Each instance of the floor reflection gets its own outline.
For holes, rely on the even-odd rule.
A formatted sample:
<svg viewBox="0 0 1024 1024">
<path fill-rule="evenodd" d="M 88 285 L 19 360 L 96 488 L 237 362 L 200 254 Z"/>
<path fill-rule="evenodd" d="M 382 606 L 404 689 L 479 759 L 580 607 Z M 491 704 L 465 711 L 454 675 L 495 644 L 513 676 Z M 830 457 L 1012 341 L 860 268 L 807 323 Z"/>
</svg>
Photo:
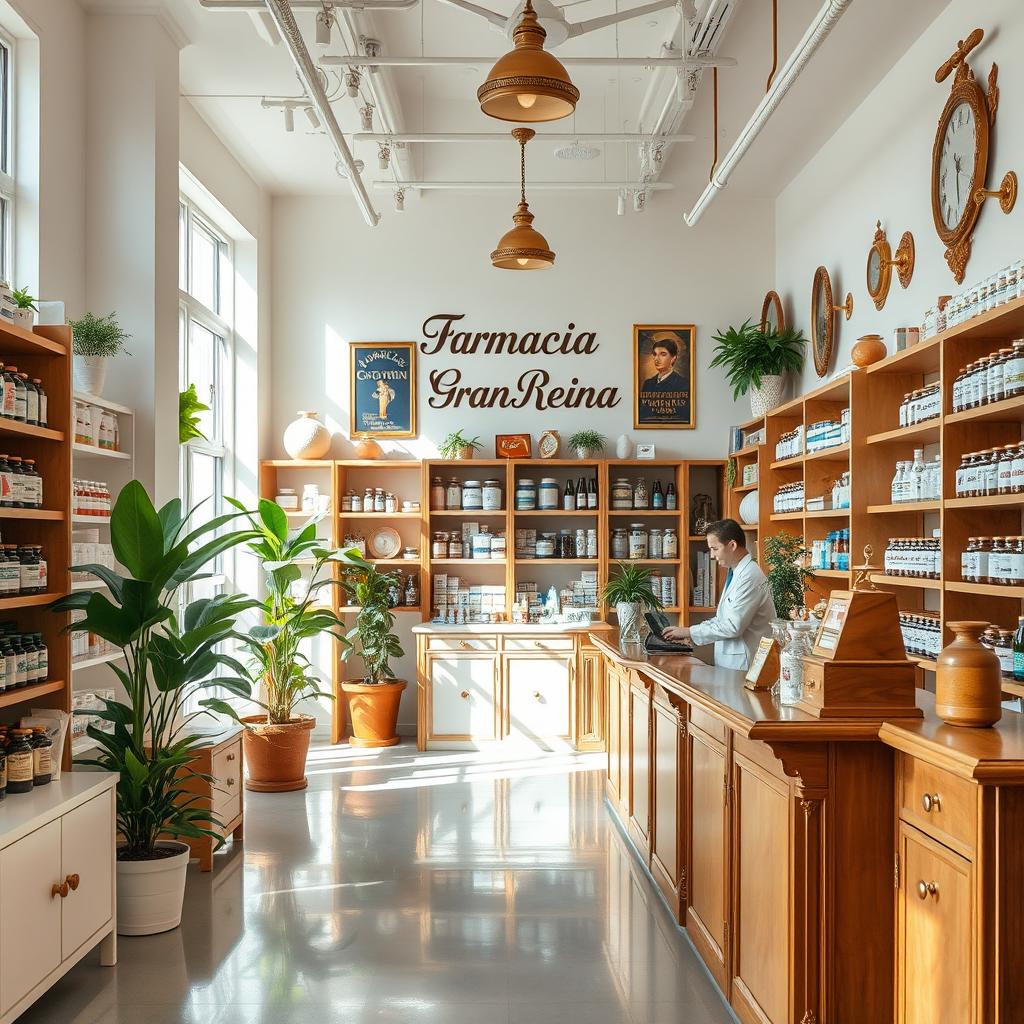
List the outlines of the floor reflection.
<svg viewBox="0 0 1024 1024">
<path fill-rule="evenodd" d="M 93 953 L 22 1018 L 25 1024 L 59 1021 L 80 1024 L 290 1024 L 296 1022 L 525 1024 L 531 1022 L 606 1024 L 717 1024 L 731 1019 L 684 937 L 679 933 L 603 807 L 603 755 L 486 756 L 474 753 L 422 754 L 406 744 L 380 753 L 322 746 L 311 753 L 309 790 L 294 794 L 247 794 L 245 845 L 218 854 L 212 874 L 190 871 L 183 926 L 160 937 L 119 939 L 119 967 L 104 970 Z"/>
</svg>

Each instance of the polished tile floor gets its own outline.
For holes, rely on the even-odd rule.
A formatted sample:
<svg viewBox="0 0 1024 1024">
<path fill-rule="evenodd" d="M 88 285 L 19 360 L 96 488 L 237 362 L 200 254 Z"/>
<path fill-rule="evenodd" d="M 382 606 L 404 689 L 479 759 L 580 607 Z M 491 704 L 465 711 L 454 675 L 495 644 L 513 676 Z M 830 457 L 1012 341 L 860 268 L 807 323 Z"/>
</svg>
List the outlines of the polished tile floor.
<svg viewBox="0 0 1024 1024">
<path fill-rule="evenodd" d="M 183 926 L 161 936 L 119 939 L 119 966 L 103 969 L 93 953 L 20 1019 L 25 1024 L 363 1024 L 549 1024 L 717 1024 L 733 1020 L 695 955 L 633 859 L 602 802 L 602 755 L 558 754 L 499 760 L 475 754 L 420 754 L 408 744 L 381 753 L 317 746 L 311 754 L 309 789 L 299 794 L 248 794 L 245 845 L 217 855 L 211 875 L 189 870 Z"/>
</svg>

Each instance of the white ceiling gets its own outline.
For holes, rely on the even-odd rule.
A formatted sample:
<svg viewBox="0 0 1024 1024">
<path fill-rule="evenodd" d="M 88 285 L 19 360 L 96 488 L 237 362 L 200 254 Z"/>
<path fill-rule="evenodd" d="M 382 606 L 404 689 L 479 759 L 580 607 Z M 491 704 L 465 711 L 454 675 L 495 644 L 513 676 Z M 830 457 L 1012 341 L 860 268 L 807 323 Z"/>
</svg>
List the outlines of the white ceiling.
<svg viewBox="0 0 1024 1024">
<path fill-rule="evenodd" d="M 285 133 L 282 111 L 262 109 L 260 97 L 299 96 L 300 90 L 285 46 L 270 47 L 260 36 L 249 13 L 207 11 L 195 0 L 159 0 L 190 42 L 181 52 L 181 91 L 261 185 L 276 194 L 349 194 L 348 184 L 337 176 L 331 143 L 297 112 L 294 133 Z M 855 0 L 788 96 L 732 178 L 729 193 L 743 197 L 774 197 L 877 83 L 949 0 Z M 499 56 L 510 47 L 505 37 L 482 19 L 437 0 L 422 0 L 416 8 L 401 12 L 368 12 L 358 15 L 362 33 L 382 40 L 384 55 Z M 502 132 L 511 127 L 481 114 L 474 95 L 489 67 L 471 68 L 381 68 L 398 99 L 401 120 L 391 128 L 408 132 Z M 719 53 L 737 58 L 740 66 L 719 71 L 719 152 L 723 155 L 762 96 L 771 62 L 771 5 L 769 0 L 740 0 Z M 638 131 L 638 113 L 651 72 L 641 68 L 572 68 L 569 73 L 582 94 L 575 116 L 549 126 L 547 130 L 591 132 Z M 519 177 L 516 144 L 510 142 L 412 145 L 410 172 L 428 179 L 510 180 Z M 671 196 L 674 208 L 688 208 L 706 183 L 712 157 L 711 72 L 704 73 L 694 107 L 680 130 L 698 136 L 695 142 L 673 146 L 661 178 L 676 185 L 675 193 L 659 193 L 652 202 Z M 566 41 L 556 51 L 559 56 L 655 56 L 679 21 L 672 8 Z M 599 158 L 585 163 L 555 160 L 552 144 L 535 140 L 527 150 L 528 179 L 617 180 L 638 175 L 637 146 L 603 142 Z M 797 42 L 823 0 L 778 0 L 780 67 Z M 565 15 L 573 23 L 644 4 L 650 0 L 576 0 Z M 359 131 L 358 104 L 343 93 L 332 105 L 344 133 Z M 295 15 L 313 56 L 343 51 L 342 44 L 315 47 L 313 13 L 300 11 Z M 377 169 L 375 143 L 355 144 L 354 155 L 365 161 L 364 181 L 392 176 Z M 477 0 L 505 16 L 512 12 L 517 0 Z M 382 209 L 391 202 L 387 193 L 370 193 Z M 667 95 L 672 75 L 663 72 L 662 88 Z"/>
</svg>

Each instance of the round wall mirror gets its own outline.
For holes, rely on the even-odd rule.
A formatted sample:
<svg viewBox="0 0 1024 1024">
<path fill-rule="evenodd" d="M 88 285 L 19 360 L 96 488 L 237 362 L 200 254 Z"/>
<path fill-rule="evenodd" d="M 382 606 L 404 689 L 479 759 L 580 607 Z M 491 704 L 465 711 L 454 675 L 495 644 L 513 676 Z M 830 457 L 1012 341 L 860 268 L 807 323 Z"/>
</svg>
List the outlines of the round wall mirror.
<svg viewBox="0 0 1024 1024">
<path fill-rule="evenodd" d="M 852 315 L 853 307 L 853 296 L 848 292 L 845 304 L 838 306 L 834 305 L 832 285 L 827 269 L 820 265 L 815 272 L 812 284 L 811 307 L 811 342 L 816 372 L 819 377 L 826 376 L 833 351 L 835 336 L 835 311 L 843 310 L 848 321 Z"/>
<path fill-rule="evenodd" d="M 773 290 L 767 293 L 763 302 L 760 321 L 760 329 L 762 333 L 782 333 L 785 329 L 785 319 L 780 296 Z"/>
</svg>

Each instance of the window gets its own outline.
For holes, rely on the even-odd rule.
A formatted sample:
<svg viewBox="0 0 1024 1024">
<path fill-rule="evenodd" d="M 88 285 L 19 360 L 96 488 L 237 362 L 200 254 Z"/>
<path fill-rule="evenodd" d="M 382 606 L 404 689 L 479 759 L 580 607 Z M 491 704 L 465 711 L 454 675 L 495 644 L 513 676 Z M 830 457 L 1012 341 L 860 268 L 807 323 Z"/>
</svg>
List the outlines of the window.
<svg viewBox="0 0 1024 1024">
<path fill-rule="evenodd" d="M 0 279 L 16 284 L 13 278 L 13 241 L 14 207 L 16 193 L 13 162 L 13 105 L 12 88 L 13 40 L 0 32 Z"/>
</svg>

